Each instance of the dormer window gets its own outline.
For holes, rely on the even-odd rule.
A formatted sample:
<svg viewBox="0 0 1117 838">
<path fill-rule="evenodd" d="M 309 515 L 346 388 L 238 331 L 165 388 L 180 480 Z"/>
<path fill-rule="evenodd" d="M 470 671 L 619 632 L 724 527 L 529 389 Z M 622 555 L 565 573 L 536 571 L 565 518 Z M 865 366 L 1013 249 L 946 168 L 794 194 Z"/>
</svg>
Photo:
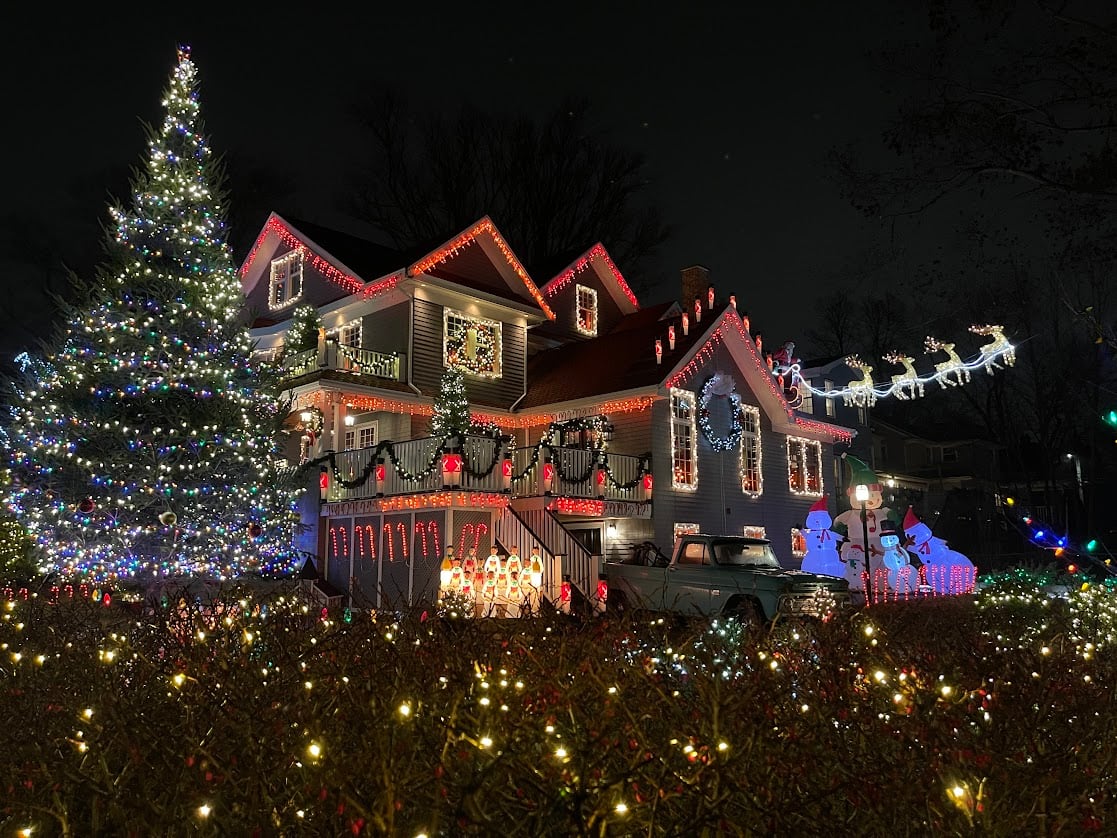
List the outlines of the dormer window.
<svg viewBox="0 0 1117 838">
<path fill-rule="evenodd" d="M 488 378 L 501 378 L 501 323 L 445 308 L 444 313 L 444 363 L 447 368 L 457 368 L 468 374 Z"/>
<path fill-rule="evenodd" d="M 274 310 L 283 308 L 295 302 L 301 297 L 303 284 L 303 251 L 295 249 L 272 261 L 271 268 L 269 307 Z"/>
<path fill-rule="evenodd" d="M 576 324 L 578 332 L 587 336 L 596 336 L 598 331 L 598 317 L 597 294 L 596 290 L 582 285 L 576 285 Z"/>
</svg>

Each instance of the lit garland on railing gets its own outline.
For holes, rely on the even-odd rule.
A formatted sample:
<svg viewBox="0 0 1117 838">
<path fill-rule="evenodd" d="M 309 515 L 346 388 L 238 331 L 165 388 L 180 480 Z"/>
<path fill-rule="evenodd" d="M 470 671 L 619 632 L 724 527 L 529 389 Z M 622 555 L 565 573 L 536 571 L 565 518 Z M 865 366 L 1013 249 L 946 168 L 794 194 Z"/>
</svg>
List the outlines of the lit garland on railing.
<svg viewBox="0 0 1117 838">
<path fill-rule="evenodd" d="M 549 298 L 570 283 L 574 276 L 586 268 L 594 257 L 601 259 L 612 274 L 622 292 L 635 307 L 639 310 L 639 304 L 636 297 L 602 244 L 597 243 L 569 268 L 546 283 L 541 290 L 543 296 Z"/>
<path fill-rule="evenodd" d="M 486 218 L 472 228 L 453 239 L 441 248 L 429 254 L 407 268 L 407 275 L 413 277 L 425 272 L 440 262 L 444 262 L 455 255 L 462 249 L 474 243 L 475 239 L 482 233 L 488 233 L 494 243 L 501 252 L 508 264 L 522 281 L 529 293 L 550 320 L 554 320 L 555 316 L 525 269 L 496 228 L 492 221 Z"/>
</svg>

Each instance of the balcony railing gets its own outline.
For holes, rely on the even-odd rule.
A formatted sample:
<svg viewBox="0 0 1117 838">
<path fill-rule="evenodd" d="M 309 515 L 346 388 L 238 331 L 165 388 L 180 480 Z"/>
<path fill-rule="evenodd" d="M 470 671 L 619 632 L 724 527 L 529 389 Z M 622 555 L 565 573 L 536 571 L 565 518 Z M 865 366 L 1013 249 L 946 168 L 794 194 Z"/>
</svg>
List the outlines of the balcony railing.
<svg viewBox="0 0 1117 838">
<path fill-rule="evenodd" d="M 466 435 L 462 442 L 463 468 L 453 487 L 466 491 L 497 493 L 507 491 L 518 497 L 544 495 L 543 472 L 548 461 L 553 468 L 549 494 L 560 497 L 637 501 L 645 499 L 641 479 L 644 457 L 608 452 L 603 455 L 608 472 L 603 482 L 598 482 L 598 452 L 582 448 L 542 447 L 515 448 L 511 452 L 511 480 L 508 486 L 503 465 L 505 449 L 502 443 L 487 436 Z M 383 479 L 378 490 L 376 476 L 375 447 L 338 452 L 333 456 L 337 472 L 329 487 L 328 501 L 337 501 L 370 498 L 382 493 L 385 497 L 441 490 L 445 484 L 441 466 L 441 440 L 429 437 L 393 443 L 390 450 L 380 451 Z"/>
<path fill-rule="evenodd" d="M 284 376 L 293 378 L 318 372 L 322 370 L 338 370 L 360 375 L 375 376 L 398 381 L 404 368 L 403 357 L 400 353 L 386 353 L 339 344 L 336 340 L 327 340 L 318 347 L 294 353 L 284 358 L 281 364 Z"/>
</svg>

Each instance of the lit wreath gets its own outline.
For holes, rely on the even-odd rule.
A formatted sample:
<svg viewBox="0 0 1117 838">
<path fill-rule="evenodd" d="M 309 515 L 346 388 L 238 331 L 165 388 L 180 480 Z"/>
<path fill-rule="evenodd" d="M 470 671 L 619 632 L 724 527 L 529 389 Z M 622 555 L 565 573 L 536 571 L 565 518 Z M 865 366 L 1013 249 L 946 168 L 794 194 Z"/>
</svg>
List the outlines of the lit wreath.
<svg viewBox="0 0 1117 838">
<path fill-rule="evenodd" d="M 720 373 L 715 373 L 706 380 L 702 386 L 698 414 L 698 426 L 714 451 L 730 451 L 739 446 L 743 430 L 741 418 L 741 399 L 732 380 Z M 723 438 L 714 434 L 710 425 L 708 404 L 713 396 L 729 398 L 731 408 L 731 423 L 728 435 Z"/>
</svg>

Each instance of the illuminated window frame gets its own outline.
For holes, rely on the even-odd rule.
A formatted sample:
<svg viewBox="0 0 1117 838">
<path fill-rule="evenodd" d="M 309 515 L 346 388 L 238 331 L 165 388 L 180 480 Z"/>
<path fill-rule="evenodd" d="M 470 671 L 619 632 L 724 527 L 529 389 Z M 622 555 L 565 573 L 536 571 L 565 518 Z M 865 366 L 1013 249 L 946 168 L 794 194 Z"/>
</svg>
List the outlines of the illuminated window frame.
<svg viewBox="0 0 1117 838">
<path fill-rule="evenodd" d="M 303 254 L 301 249 L 295 249 L 273 260 L 270 269 L 269 308 L 275 310 L 286 308 L 301 299 L 303 288 Z"/>
<path fill-rule="evenodd" d="M 598 335 L 598 299 L 596 290 L 579 284 L 576 287 L 576 300 L 575 323 L 578 332 L 583 335 L 592 337 Z"/>
<path fill-rule="evenodd" d="M 792 527 L 790 535 L 790 543 L 792 555 L 797 558 L 802 558 L 806 555 L 807 549 L 806 540 L 802 530 L 797 527 Z"/>
<path fill-rule="evenodd" d="M 502 326 L 500 322 L 469 315 L 462 312 L 446 308 L 444 312 L 444 363 L 447 368 L 458 368 L 465 374 L 494 379 L 501 378 L 502 338 Z M 465 339 L 461 336 L 472 326 L 480 333 L 487 329 L 491 339 L 493 350 L 492 364 L 488 368 L 455 356 L 456 346 L 464 346 Z"/>
<path fill-rule="evenodd" d="M 672 388 L 670 392 L 670 421 L 672 464 L 672 488 L 692 492 L 697 491 L 698 479 L 696 411 L 696 393 L 682 389 Z"/>
<path fill-rule="evenodd" d="M 379 441 L 378 420 L 346 428 L 344 436 L 344 451 L 357 450 L 376 446 Z"/>
<path fill-rule="evenodd" d="M 673 538 L 676 539 L 682 535 L 697 534 L 700 532 L 700 526 L 696 523 L 689 523 L 677 522 L 673 524 Z"/>
<path fill-rule="evenodd" d="M 810 382 L 804 381 L 799 383 L 798 387 L 801 400 L 799 407 L 797 408 L 800 412 L 813 415 L 814 411 L 814 395 L 810 388 Z"/>
<path fill-rule="evenodd" d="M 764 526 L 750 525 L 744 525 L 742 531 L 744 537 L 753 538 L 767 539 L 766 529 Z"/>
<path fill-rule="evenodd" d="M 792 494 L 817 497 L 824 493 L 824 485 L 822 469 L 822 445 L 820 441 L 788 436 L 786 440 L 788 468 L 788 484 Z"/>
<path fill-rule="evenodd" d="M 358 318 L 341 326 L 338 332 L 338 341 L 340 345 L 347 346 L 353 348 L 361 348 L 362 344 L 362 319 Z"/>
<path fill-rule="evenodd" d="M 742 405 L 742 431 L 739 449 L 739 466 L 742 491 L 751 497 L 759 497 L 763 491 L 762 458 L 760 412 L 758 406 Z"/>
</svg>

